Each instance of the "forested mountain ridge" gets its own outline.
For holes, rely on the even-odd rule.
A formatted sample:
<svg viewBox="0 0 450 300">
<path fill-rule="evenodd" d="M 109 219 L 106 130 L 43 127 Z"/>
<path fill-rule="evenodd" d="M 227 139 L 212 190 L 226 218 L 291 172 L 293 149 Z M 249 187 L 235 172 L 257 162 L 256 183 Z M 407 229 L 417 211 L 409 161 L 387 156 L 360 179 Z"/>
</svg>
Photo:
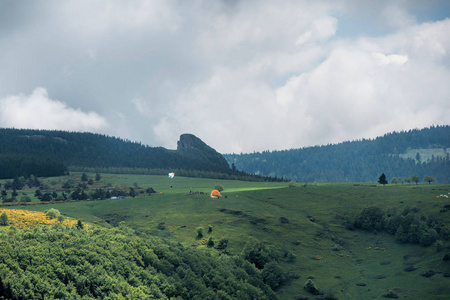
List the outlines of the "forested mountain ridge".
<svg viewBox="0 0 450 300">
<path fill-rule="evenodd" d="M 407 177 L 417 174 L 421 179 L 426 175 L 435 177 L 437 182 L 450 182 L 450 126 L 433 126 L 428 128 L 388 133 L 383 136 L 372 139 L 365 139 L 334 144 L 279 151 L 266 151 L 247 154 L 224 154 L 227 161 L 238 169 L 253 174 L 265 176 L 282 177 L 287 179 L 305 182 L 376 182 L 381 173 L 385 173 L 389 179 L 395 177 Z M 435 153 L 441 153 L 422 159 L 420 149 L 436 149 Z M 417 153 L 412 157 L 406 153 Z"/>
<path fill-rule="evenodd" d="M 33 157 L 35 161 L 44 159 L 70 166 L 101 168 L 121 167 L 127 168 L 170 169 L 197 170 L 224 173 L 233 173 L 223 157 L 213 149 L 194 136 L 189 134 L 187 141 L 182 135 L 181 142 L 182 148 L 175 150 L 169 150 L 162 147 L 152 147 L 114 137 L 99 134 L 75 132 L 40 130 L 18 129 L 0 129 L 0 165 L 4 166 L 10 164 L 17 157 Z"/>
</svg>

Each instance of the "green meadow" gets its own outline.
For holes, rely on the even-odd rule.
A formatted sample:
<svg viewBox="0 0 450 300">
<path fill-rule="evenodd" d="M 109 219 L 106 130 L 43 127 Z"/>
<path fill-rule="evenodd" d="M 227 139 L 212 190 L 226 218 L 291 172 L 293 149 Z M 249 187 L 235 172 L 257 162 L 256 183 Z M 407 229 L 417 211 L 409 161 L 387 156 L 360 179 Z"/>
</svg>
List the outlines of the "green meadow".
<svg viewBox="0 0 450 300">
<path fill-rule="evenodd" d="M 280 255 L 279 261 L 285 273 L 285 281 L 275 290 L 280 299 L 379 299 L 396 294 L 399 298 L 416 299 L 449 299 L 450 292 L 450 261 L 443 260 L 444 255 L 450 252 L 450 241 L 441 239 L 426 247 L 418 244 L 399 243 L 395 241 L 395 236 L 382 231 L 350 230 L 346 228 L 346 220 L 367 207 L 374 206 L 387 210 L 403 210 L 413 208 L 419 214 L 431 218 L 446 228 L 450 227 L 450 212 L 443 208 L 450 203 L 449 199 L 439 195 L 449 195 L 450 184 L 388 185 L 361 183 L 328 183 L 306 184 L 298 183 L 293 187 L 286 182 L 267 183 L 191 178 L 175 176 L 172 180 L 166 176 L 102 174 L 101 181 L 93 186 L 124 186 L 135 187 L 138 196 L 121 199 L 84 201 L 38 205 L 22 205 L 7 207 L 41 211 L 55 208 L 68 217 L 81 220 L 94 226 L 112 227 L 123 224 L 136 230 L 176 241 L 187 247 L 195 248 L 218 256 L 239 254 L 247 243 L 257 240 L 276 250 Z M 226 249 L 220 250 L 206 245 L 205 240 L 211 237 L 216 244 L 222 239 L 229 240 Z M 314 282 L 321 295 L 312 295 L 303 288 L 308 278 Z M 47 178 L 52 189 L 62 191 L 59 185 L 70 177 Z M 217 184 L 223 187 L 222 198 L 214 199 L 208 196 Z M 150 187 L 160 194 L 138 193 Z M 203 237 L 198 237 L 197 229 L 203 227 Z M 423 275 L 432 270 L 434 275 L 427 277 Z M 32 196 L 32 190 L 22 192 Z M 75 177 L 80 178 L 80 173 L 73 173 Z M 96 174 L 88 174 L 92 179 Z"/>
</svg>

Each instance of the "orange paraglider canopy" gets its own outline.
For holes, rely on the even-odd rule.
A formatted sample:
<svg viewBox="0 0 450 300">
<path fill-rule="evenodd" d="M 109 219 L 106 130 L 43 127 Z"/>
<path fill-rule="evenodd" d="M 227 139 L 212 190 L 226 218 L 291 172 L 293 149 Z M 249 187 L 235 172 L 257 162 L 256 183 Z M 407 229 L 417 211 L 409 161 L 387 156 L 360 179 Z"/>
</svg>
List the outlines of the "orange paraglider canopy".
<svg viewBox="0 0 450 300">
<path fill-rule="evenodd" d="M 212 191 L 210 195 L 211 198 L 217 198 L 222 197 L 220 193 L 217 189 L 216 189 Z"/>
</svg>

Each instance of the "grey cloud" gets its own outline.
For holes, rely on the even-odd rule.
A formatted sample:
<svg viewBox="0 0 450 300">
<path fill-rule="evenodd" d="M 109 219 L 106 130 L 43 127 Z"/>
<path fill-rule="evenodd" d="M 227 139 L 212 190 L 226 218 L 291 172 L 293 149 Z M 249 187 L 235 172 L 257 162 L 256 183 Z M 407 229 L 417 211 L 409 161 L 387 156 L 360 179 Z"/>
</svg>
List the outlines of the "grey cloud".
<svg viewBox="0 0 450 300">
<path fill-rule="evenodd" d="M 0 18 L 0 99 L 13 99 L 9 96 L 31 95 L 39 86 L 46 89 L 50 103 L 63 102 L 62 111 L 89 114 L 104 123 L 91 127 L 97 131 L 157 146 L 175 148 L 179 135 L 186 132 L 193 133 L 221 152 L 234 152 L 299 147 L 379 135 L 389 131 L 443 123 L 449 108 L 445 100 L 448 94 L 449 60 L 448 21 L 420 23 L 423 16 L 416 16 L 415 9 L 424 6 L 421 1 L 365 1 L 230 1 L 154 1 L 42 1 L 31 6 L 24 1 L 0 1 L 4 18 Z M 404 21 L 390 26 L 386 20 L 401 15 Z M 9 108 L 4 106 L 0 113 L 8 113 Z M 351 32 L 352 25 L 358 27 L 358 32 Z M 431 11 L 435 4 L 425 7 Z"/>
</svg>

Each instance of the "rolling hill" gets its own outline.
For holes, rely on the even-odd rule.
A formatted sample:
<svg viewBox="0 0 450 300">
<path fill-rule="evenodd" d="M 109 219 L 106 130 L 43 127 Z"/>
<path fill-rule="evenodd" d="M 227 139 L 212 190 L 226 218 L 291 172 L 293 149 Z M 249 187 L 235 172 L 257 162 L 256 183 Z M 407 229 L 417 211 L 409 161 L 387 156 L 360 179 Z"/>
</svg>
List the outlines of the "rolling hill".
<svg viewBox="0 0 450 300">
<path fill-rule="evenodd" d="M 41 130 L 11 129 L 0 129 L 0 163 L 3 167 L 3 173 L 0 178 L 11 178 L 15 176 L 27 176 L 31 174 L 42 176 L 62 175 L 66 169 L 61 164 L 74 167 L 103 168 L 133 168 L 171 170 L 191 170 L 230 174 L 237 173 L 231 170 L 226 160 L 217 152 L 192 134 L 184 134 L 180 136 L 177 150 L 169 150 L 162 147 L 151 147 L 134 142 L 104 135 L 89 133 Z M 37 165 L 41 166 L 45 163 L 45 171 L 40 172 Z M 23 161 L 30 161 L 28 164 Z"/>
<path fill-rule="evenodd" d="M 53 207 L 64 216 L 91 226 L 89 231 L 57 224 L 50 228 L 40 223 L 34 230 L 13 230 L 21 225 L 11 217 L 14 226 L 0 226 L 1 247 L 0 282 L 0 295 L 8 299 L 78 298 L 95 299 L 131 299 L 349 299 L 380 299 L 397 297 L 407 299 L 447 299 L 450 294 L 450 243 L 450 207 L 448 203 L 450 184 L 388 185 L 337 183 L 298 184 L 293 186 L 285 182 L 246 182 L 235 180 L 119 174 L 102 174 L 101 179 L 86 187 L 85 193 L 92 195 L 99 189 L 134 187 L 137 195 L 119 199 L 43 202 L 34 198 L 34 188 L 25 187 L 20 193 L 25 193 L 34 201 L 27 203 L 9 203 L 7 208 L 43 212 Z M 71 193 L 63 186 L 70 181 L 80 183 L 82 174 L 72 171 L 70 175 L 41 179 L 48 192 Z M 222 185 L 224 198 L 211 199 L 208 194 L 215 185 Z M 140 193 L 154 187 L 158 194 Z M 305 289 L 308 282 L 319 290 Z M 91 179 L 95 173 L 87 173 Z"/>
</svg>

